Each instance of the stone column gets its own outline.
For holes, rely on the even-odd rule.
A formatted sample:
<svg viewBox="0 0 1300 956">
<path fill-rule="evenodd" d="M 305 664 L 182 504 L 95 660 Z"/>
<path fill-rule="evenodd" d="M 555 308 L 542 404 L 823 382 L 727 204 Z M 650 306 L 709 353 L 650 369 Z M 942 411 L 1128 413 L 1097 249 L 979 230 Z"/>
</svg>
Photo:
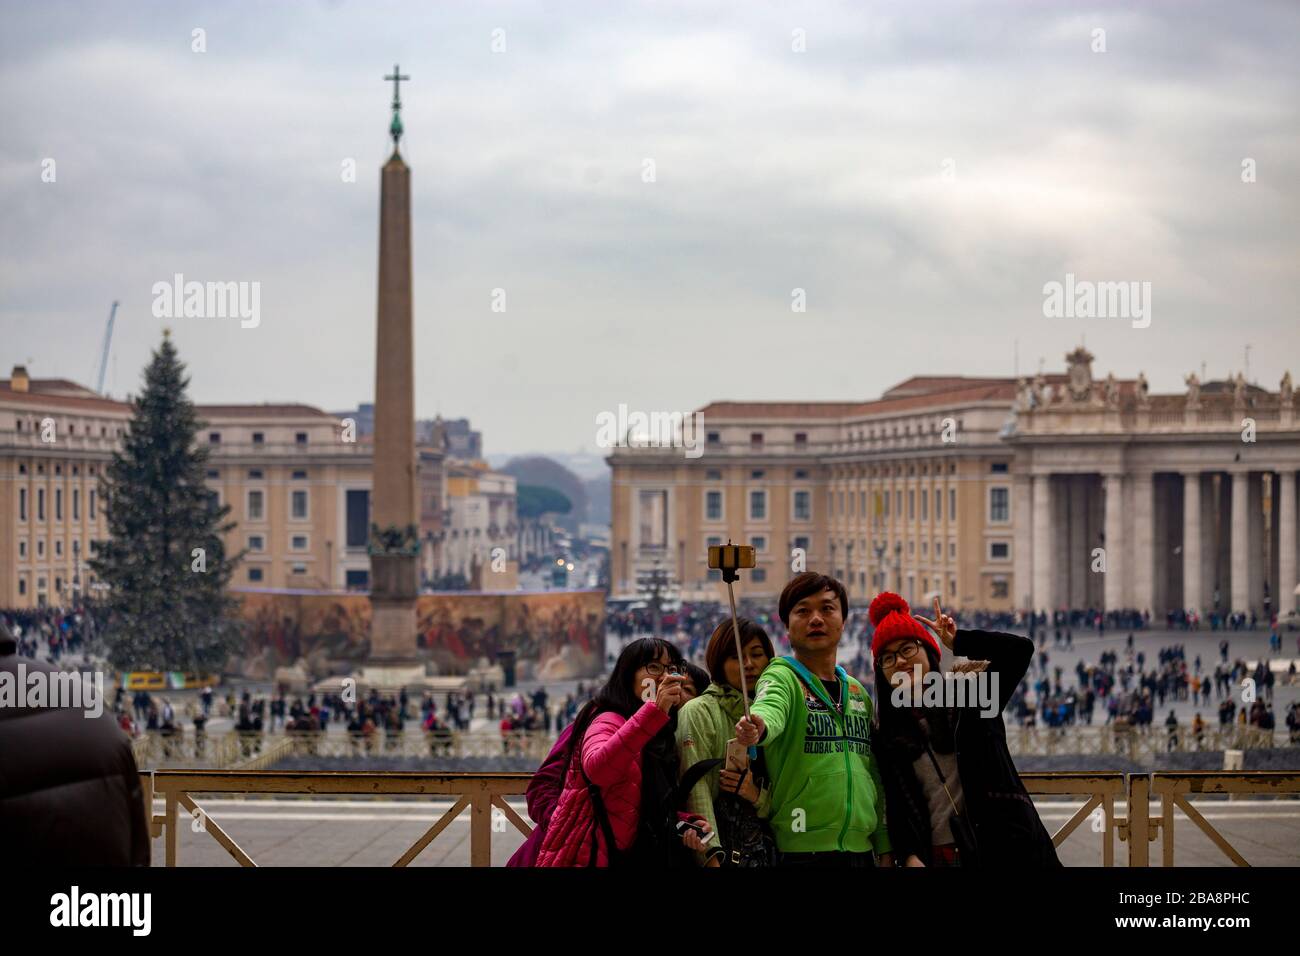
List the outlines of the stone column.
<svg viewBox="0 0 1300 956">
<path fill-rule="evenodd" d="M 1104 587 L 1105 610 L 1118 610 L 1124 606 L 1124 565 L 1123 556 L 1125 544 L 1123 506 L 1123 476 L 1117 472 L 1104 475 L 1105 489 L 1105 530 L 1105 555 L 1106 567 Z"/>
<path fill-rule="evenodd" d="M 1091 559 L 1087 533 L 1086 484 L 1084 476 L 1072 475 L 1069 479 L 1070 506 L 1068 567 L 1070 576 L 1069 606 L 1073 608 L 1087 608 L 1087 585 Z"/>
<path fill-rule="evenodd" d="M 1135 475 L 1133 482 L 1133 587 L 1134 608 L 1139 611 L 1151 610 L 1154 616 L 1157 612 L 1152 606 L 1154 598 L 1154 567 L 1153 476 L 1149 473 Z"/>
<path fill-rule="evenodd" d="M 382 170 L 381 181 L 372 497 L 372 522 L 382 535 L 371 537 L 371 657 L 393 661 L 413 659 L 417 653 L 417 626 L 415 604 L 418 591 L 418 521 L 415 447 L 410 189 L 410 170 L 395 151 Z"/>
<path fill-rule="evenodd" d="M 1203 609 L 1203 597 L 1201 589 L 1202 573 L 1200 472 L 1188 472 L 1183 475 L 1184 489 L 1183 504 L 1183 607 L 1201 616 Z"/>
<path fill-rule="evenodd" d="M 1249 573 L 1250 589 L 1248 593 L 1247 613 L 1253 610 L 1262 613 L 1263 609 L 1264 585 L 1268 572 L 1265 557 L 1267 542 L 1263 510 L 1263 487 L 1269 473 L 1256 473 L 1249 475 L 1247 495 Z"/>
<path fill-rule="evenodd" d="M 1054 611 L 1052 588 L 1054 574 L 1053 565 L 1054 547 L 1052 521 L 1053 514 L 1051 476 L 1046 474 L 1033 475 L 1033 607 L 1035 611 Z"/>
<path fill-rule="evenodd" d="M 1277 595 L 1276 605 L 1280 617 L 1297 606 L 1294 592 L 1297 582 L 1297 521 L 1295 472 L 1287 468 L 1280 471 L 1275 508 L 1279 529 L 1279 545 Z"/>
<path fill-rule="evenodd" d="M 1014 525 L 1013 542 L 1014 556 L 1013 606 L 1017 608 L 1032 607 L 1033 536 L 1032 485 L 1029 475 L 1016 475 L 1013 479 L 1013 513 Z"/>
<path fill-rule="evenodd" d="M 1248 500 L 1249 492 L 1249 471 L 1240 470 L 1230 473 L 1231 487 L 1231 593 L 1228 611 L 1249 613 L 1251 590 L 1248 528 L 1249 524 Z"/>
</svg>

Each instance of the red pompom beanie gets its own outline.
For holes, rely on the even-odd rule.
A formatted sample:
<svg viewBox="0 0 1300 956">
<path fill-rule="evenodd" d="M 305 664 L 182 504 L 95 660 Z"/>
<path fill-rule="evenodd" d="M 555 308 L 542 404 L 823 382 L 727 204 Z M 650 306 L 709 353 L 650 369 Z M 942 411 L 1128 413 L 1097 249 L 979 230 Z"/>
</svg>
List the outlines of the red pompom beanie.
<svg viewBox="0 0 1300 956">
<path fill-rule="evenodd" d="M 871 647 L 873 659 L 878 659 L 883 649 L 891 643 L 901 639 L 915 639 L 932 648 L 937 656 L 942 656 L 936 639 L 926 626 L 917 621 L 911 614 L 909 604 L 898 594 L 886 591 L 877 595 L 870 604 L 869 617 L 875 629 Z"/>
</svg>

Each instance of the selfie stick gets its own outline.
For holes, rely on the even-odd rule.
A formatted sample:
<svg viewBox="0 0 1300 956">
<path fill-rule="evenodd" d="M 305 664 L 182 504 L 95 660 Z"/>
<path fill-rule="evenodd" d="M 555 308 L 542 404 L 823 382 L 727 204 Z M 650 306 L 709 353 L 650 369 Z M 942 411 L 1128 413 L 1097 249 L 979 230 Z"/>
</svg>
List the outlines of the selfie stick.
<svg viewBox="0 0 1300 956">
<path fill-rule="evenodd" d="M 744 658 L 739 629 L 734 595 L 733 584 L 738 578 L 738 570 L 734 568 L 721 568 L 722 580 L 727 584 L 733 627 L 733 633 L 736 644 L 737 658 L 745 715 L 748 720 L 750 716 L 750 708 L 744 669 Z M 728 545 L 732 544 L 728 538 Z"/>
</svg>

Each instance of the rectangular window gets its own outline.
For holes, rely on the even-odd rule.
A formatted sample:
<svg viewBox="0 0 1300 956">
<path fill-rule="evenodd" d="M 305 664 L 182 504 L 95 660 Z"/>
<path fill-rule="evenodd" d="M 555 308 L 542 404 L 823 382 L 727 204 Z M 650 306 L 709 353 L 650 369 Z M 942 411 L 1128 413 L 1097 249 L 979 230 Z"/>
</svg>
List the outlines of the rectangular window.
<svg viewBox="0 0 1300 956">
<path fill-rule="evenodd" d="M 761 451 L 763 446 L 763 433 L 759 433 L 751 433 L 750 438 L 751 450 L 757 451 Z"/>
<path fill-rule="evenodd" d="M 262 480 L 264 476 L 262 469 L 250 469 L 248 472 L 248 478 L 251 480 Z"/>
<path fill-rule="evenodd" d="M 96 520 L 96 490 L 92 489 L 89 491 L 88 508 L 89 517 L 92 521 Z"/>
<path fill-rule="evenodd" d="M 263 581 L 263 569 L 255 567 L 248 569 L 248 579 L 250 583 L 255 583 Z"/>
<path fill-rule="evenodd" d="M 807 445 L 807 434 L 802 432 L 797 432 L 794 436 L 794 440 L 795 448 L 799 450 L 805 449 Z"/>
<path fill-rule="evenodd" d="M 751 470 L 751 479 L 756 481 L 764 479 L 765 475 L 765 470 Z"/>
<path fill-rule="evenodd" d="M 369 539 L 369 491 L 364 489 L 346 491 L 346 547 L 353 548 L 365 547 Z M 362 586 L 368 586 L 368 579 Z"/>
<path fill-rule="evenodd" d="M 766 520 L 766 491 L 751 491 L 750 496 L 750 519 L 755 521 Z"/>
<path fill-rule="evenodd" d="M 1008 582 L 1004 579 L 1000 580 L 993 580 L 992 585 L 991 596 L 995 598 L 1007 598 L 1009 589 Z"/>
<path fill-rule="evenodd" d="M 45 520 L 45 489 L 42 488 L 37 490 L 37 518 L 40 522 Z"/>
<path fill-rule="evenodd" d="M 20 577 L 18 583 L 18 592 L 20 596 L 25 595 L 27 590 L 27 583 L 25 578 Z"/>
<path fill-rule="evenodd" d="M 934 501 L 935 517 L 936 521 L 942 521 L 943 517 L 943 496 L 941 490 L 937 489 L 934 492 Z"/>
<path fill-rule="evenodd" d="M 706 538 L 706 549 L 709 547 L 721 546 L 723 544 L 723 540 L 721 536 L 710 536 Z"/>
<path fill-rule="evenodd" d="M 60 487 L 55 490 L 55 521 L 63 521 L 63 491 Z"/>
<path fill-rule="evenodd" d="M 55 539 L 55 557 L 62 557 L 63 553 L 63 543 L 62 539 Z"/>
<path fill-rule="evenodd" d="M 308 572 L 305 564 L 293 564 L 291 570 L 292 574 L 297 575 L 304 575 Z"/>
<path fill-rule="evenodd" d="M 37 555 L 38 559 L 43 559 L 45 556 L 45 539 L 40 537 L 37 541 Z"/>
<path fill-rule="evenodd" d="M 909 520 L 913 520 L 915 516 L 915 494 L 914 490 L 910 489 L 908 491 L 908 503 L 907 516 Z"/>
<path fill-rule="evenodd" d="M 265 549 L 265 540 L 263 535 L 249 535 L 247 539 L 248 549 L 253 552 L 263 552 Z"/>
<path fill-rule="evenodd" d="M 990 521 L 994 523 L 1004 523 L 1009 521 L 1009 488 L 991 488 L 990 493 Z"/>
<path fill-rule="evenodd" d="M 206 471 L 206 478 L 210 480 L 216 480 L 220 478 L 220 473 L 219 469 L 210 469 Z"/>
<path fill-rule="evenodd" d="M 369 570 L 359 569 L 357 570 L 347 570 L 345 573 L 345 587 L 350 590 L 363 590 L 369 587 Z"/>
<path fill-rule="evenodd" d="M 722 492 L 715 490 L 706 491 L 706 518 L 710 521 L 717 521 L 722 520 L 723 505 L 722 498 Z"/>
<path fill-rule="evenodd" d="M 1008 473 L 1008 463 L 1004 462 L 996 462 L 991 464 L 991 473 L 998 474 L 1004 474 Z"/>
<path fill-rule="evenodd" d="M 297 480 L 303 480 L 307 479 L 308 475 L 306 470 L 296 470 L 292 472 L 292 479 Z"/>
<path fill-rule="evenodd" d="M 794 494 L 794 519 L 802 521 L 806 521 L 811 519 L 811 499 L 810 492 L 805 490 L 797 490 Z"/>
<path fill-rule="evenodd" d="M 721 444 L 720 433 L 718 432 L 707 432 L 706 439 L 706 443 L 711 446 L 716 446 Z"/>
<path fill-rule="evenodd" d="M 19 488 L 19 521 L 23 522 L 27 521 L 27 488 Z"/>
<path fill-rule="evenodd" d="M 24 560 L 27 556 L 27 543 L 24 539 L 19 541 L 18 550 L 19 558 Z"/>
<path fill-rule="evenodd" d="M 306 445 L 308 442 L 308 433 L 304 432 L 297 432 L 295 435 L 295 443 L 298 445 Z"/>
<path fill-rule="evenodd" d="M 763 568 L 754 568 L 750 573 L 751 581 L 758 583 L 766 582 L 766 570 Z M 744 634 L 744 630 L 742 629 L 741 633 Z"/>
<path fill-rule="evenodd" d="M 74 521 L 81 521 L 80 496 L 80 489 L 74 488 L 72 492 L 72 516 Z"/>
<path fill-rule="evenodd" d="M 949 542 L 949 558 L 955 560 L 956 556 L 956 541 Z"/>
<path fill-rule="evenodd" d="M 859 514 L 864 517 L 867 515 L 866 495 L 865 491 L 859 491 Z"/>
<path fill-rule="evenodd" d="M 220 444 L 221 440 L 221 434 L 218 432 L 210 432 L 208 435 L 209 444 L 216 445 Z"/>
<path fill-rule="evenodd" d="M 902 490 L 895 490 L 895 514 L 898 518 L 902 516 Z"/>
<path fill-rule="evenodd" d="M 263 520 L 264 507 L 264 493 L 260 490 L 249 490 L 247 496 L 247 508 L 246 512 L 248 520 L 253 521 L 259 521 Z"/>
<path fill-rule="evenodd" d="M 920 494 L 921 512 L 921 517 L 922 521 L 927 521 L 929 510 L 928 506 L 929 498 L 929 493 L 923 489 Z"/>
<path fill-rule="evenodd" d="M 265 437 L 263 432 L 254 432 L 252 435 L 252 443 L 255 445 L 263 445 Z"/>
<path fill-rule="evenodd" d="M 990 545 L 990 558 L 994 560 L 1007 560 L 1010 555 L 1010 547 L 1008 542 L 992 542 Z"/>
<path fill-rule="evenodd" d="M 751 536 L 751 545 L 759 552 L 767 551 L 767 541 L 765 536 Z"/>
<path fill-rule="evenodd" d="M 837 514 L 841 516 L 845 515 L 845 509 L 844 492 L 840 491 L 838 494 Z"/>
<path fill-rule="evenodd" d="M 308 537 L 305 535 L 293 535 L 291 538 L 291 549 L 297 551 L 303 551 L 308 550 Z"/>
<path fill-rule="evenodd" d="M 956 520 L 957 516 L 956 499 L 956 492 L 955 488 L 949 489 L 949 520 L 951 521 Z"/>
<path fill-rule="evenodd" d="M 810 539 L 805 536 L 798 536 L 794 538 L 794 547 L 801 549 L 806 553 L 810 550 Z"/>
<path fill-rule="evenodd" d="M 294 490 L 291 494 L 291 517 L 295 520 L 305 520 L 308 516 L 308 492 L 304 490 Z"/>
<path fill-rule="evenodd" d="M 885 491 L 883 495 L 883 514 L 887 519 L 890 515 L 890 501 L 891 497 L 888 491 Z"/>
<path fill-rule="evenodd" d="M 668 547 L 668 492 L 664 490 L 647 490 L 640 491 L 639 503 L 640 547 L 645 548 L 661 549 Z"/>
</svg>

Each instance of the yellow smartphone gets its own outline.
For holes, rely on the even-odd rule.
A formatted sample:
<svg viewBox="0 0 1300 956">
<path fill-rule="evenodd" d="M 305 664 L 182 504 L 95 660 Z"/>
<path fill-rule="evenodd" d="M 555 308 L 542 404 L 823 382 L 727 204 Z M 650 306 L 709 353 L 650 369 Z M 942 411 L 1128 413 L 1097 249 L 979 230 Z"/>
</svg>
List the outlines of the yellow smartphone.
<svg viewBox="0 0 1300 956">
<path fill-rule="evenodd" d="M 730 544 L 719 546 L 708 546 L 708 568 L 714 570 L 732 571 L 740 569 L 749 569 L 757 567 L 756 552 L 753 546 L 738 545 Z"/>
</svg>

